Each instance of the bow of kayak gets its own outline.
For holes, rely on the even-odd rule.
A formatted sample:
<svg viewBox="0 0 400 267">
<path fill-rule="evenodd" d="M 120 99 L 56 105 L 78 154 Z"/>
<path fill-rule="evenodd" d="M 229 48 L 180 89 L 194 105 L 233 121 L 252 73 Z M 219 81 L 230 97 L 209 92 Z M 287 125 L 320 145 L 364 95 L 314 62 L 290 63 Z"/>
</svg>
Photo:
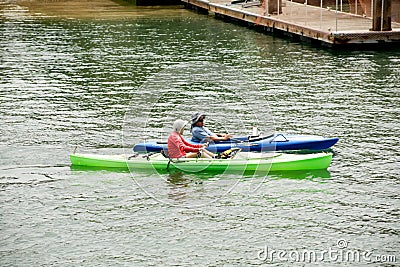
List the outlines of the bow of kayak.
<svg viewBox="0 0 400 267">
<path fill-rule="evenodd" d="M 252 155 L 239 155 L 233 159 L 219 159 L 191 158 L 175 159 L 169 160 L 159 153 L 149 156 L 144 157 L 140 156 L 133 158 L 123 155 L 111 155 L 81 154 L 70 154 L 70 159 L 73 166 L 82 166 L 102 168 L 109 168 L 128 169 L 132 170 L 139 169 L 153 169 L 157 170 L 174 169 L 190 172 L 213 171 L 281 171 L 308 170 L 314 170 L 327 169 L 331 163 L 332 157 L 332 153 L 298 154 L 285 154 L 277 153 L 259 157 Z M 258 154 L 263 155 L 260 153 L 253 153 Z"/>
</svg>

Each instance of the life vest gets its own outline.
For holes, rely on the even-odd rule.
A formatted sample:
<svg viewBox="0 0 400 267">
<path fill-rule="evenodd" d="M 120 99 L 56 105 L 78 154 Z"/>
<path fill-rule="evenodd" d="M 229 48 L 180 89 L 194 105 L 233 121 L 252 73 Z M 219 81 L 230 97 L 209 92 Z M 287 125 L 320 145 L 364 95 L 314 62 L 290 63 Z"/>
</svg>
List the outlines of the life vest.
<svg viewBox="0 0 400 267">
<path fill-rule="evenodd" d="M 227 150 L 226 150 L 220 153 L 217 157 L 217 158 L 224 159 L 232 158 L 243 149 L 239 148 L 232 148 Z"/>
</svg>

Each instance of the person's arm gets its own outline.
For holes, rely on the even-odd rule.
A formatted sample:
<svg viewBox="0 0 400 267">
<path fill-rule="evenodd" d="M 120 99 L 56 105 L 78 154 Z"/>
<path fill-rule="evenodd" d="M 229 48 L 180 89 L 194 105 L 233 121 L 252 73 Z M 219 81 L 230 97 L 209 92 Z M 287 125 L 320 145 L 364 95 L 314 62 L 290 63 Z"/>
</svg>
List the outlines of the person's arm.
<svg viewBox="0 0 400 267">
<path fill-rule="evenodd" d="M 233 136 L 230 134 L 223 134 L 225 135 L 219 134 L 215 134 L 208 129 L 209 128 L 203 127 L 204 128 L 204 132 L 208 135 L 205 137 L 213 141 L 224 141 L 229 139 Z"/>
<path fill-rule="evenodd" d="M 200 148 L 204 146 L 205 145 L 199 144 L 200 145 L 196 144 L 192 144 L 188 142 L 181 136 L 181 140 L 184 144 L 185 146 L 189 146 L 195 148 Z"/>
<path fill-rule="evenodd" d="M 229 139 L 233 136 L 230 134 L 224 134 L 226 135 L 222 135 L 218 136 L 218 135 L 213 136 L 209 136 L 207 137 L 213 141 L 224 141 Z"/>
<path fill-rule="evenodd" d="M 179 140 L 178 145 L 181 150 L 183 149 L 186 152 L 197 152 L 204 146 L 202 145 L 196 145 L 188 143 L 182 136 L 178 136 L 180 137 Z"/>
</svg>

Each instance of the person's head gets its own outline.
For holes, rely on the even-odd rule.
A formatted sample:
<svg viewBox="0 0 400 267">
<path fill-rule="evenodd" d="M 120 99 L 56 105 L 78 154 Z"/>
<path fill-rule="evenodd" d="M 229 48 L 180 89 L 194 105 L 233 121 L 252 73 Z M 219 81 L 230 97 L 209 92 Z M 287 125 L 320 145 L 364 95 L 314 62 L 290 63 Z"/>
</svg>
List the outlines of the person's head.
<svg viewBox="0 0 400 267">
<path fill-rule="evenodd" d="M 192 127 L 197 126 L 203 126 L 203 122 L 205 118 L 206 115 L 205 115 L 201 113 L 196 113 L 192 115 Z"/>
<path fill-rule="evenodd" d="M 174 131 L 180 134 L 183 134 L 184 129 L 187 123 L 187 122 L 180 119 L 179 119 L 175 121 L 173 125 L 173 131 Z"/>
</svg>

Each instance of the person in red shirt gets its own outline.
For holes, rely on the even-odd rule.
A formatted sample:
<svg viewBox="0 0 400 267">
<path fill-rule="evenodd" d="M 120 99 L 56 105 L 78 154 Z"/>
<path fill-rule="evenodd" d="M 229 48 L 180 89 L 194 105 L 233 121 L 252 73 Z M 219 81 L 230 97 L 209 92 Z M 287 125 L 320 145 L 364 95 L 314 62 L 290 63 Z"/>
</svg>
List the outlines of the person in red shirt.
<svg viewBox="0 0 400 267">
<path fill-rule="evenodd" d="M 201 156 L 204 158 L 214 158 L 214 154 L 205 149 L 206 145 L 202 144 L 197 145 L 188 143 L 182 136 L 185 127 L 187 122 L 179 119 L 174 122 L 173 126 L 173 130 L 168 139 L 168 153 L 170 158 L 183 158 L 181 157 L 192 158 L 197 157 L 197 153 L 202 150 Z"/>
</svg>

